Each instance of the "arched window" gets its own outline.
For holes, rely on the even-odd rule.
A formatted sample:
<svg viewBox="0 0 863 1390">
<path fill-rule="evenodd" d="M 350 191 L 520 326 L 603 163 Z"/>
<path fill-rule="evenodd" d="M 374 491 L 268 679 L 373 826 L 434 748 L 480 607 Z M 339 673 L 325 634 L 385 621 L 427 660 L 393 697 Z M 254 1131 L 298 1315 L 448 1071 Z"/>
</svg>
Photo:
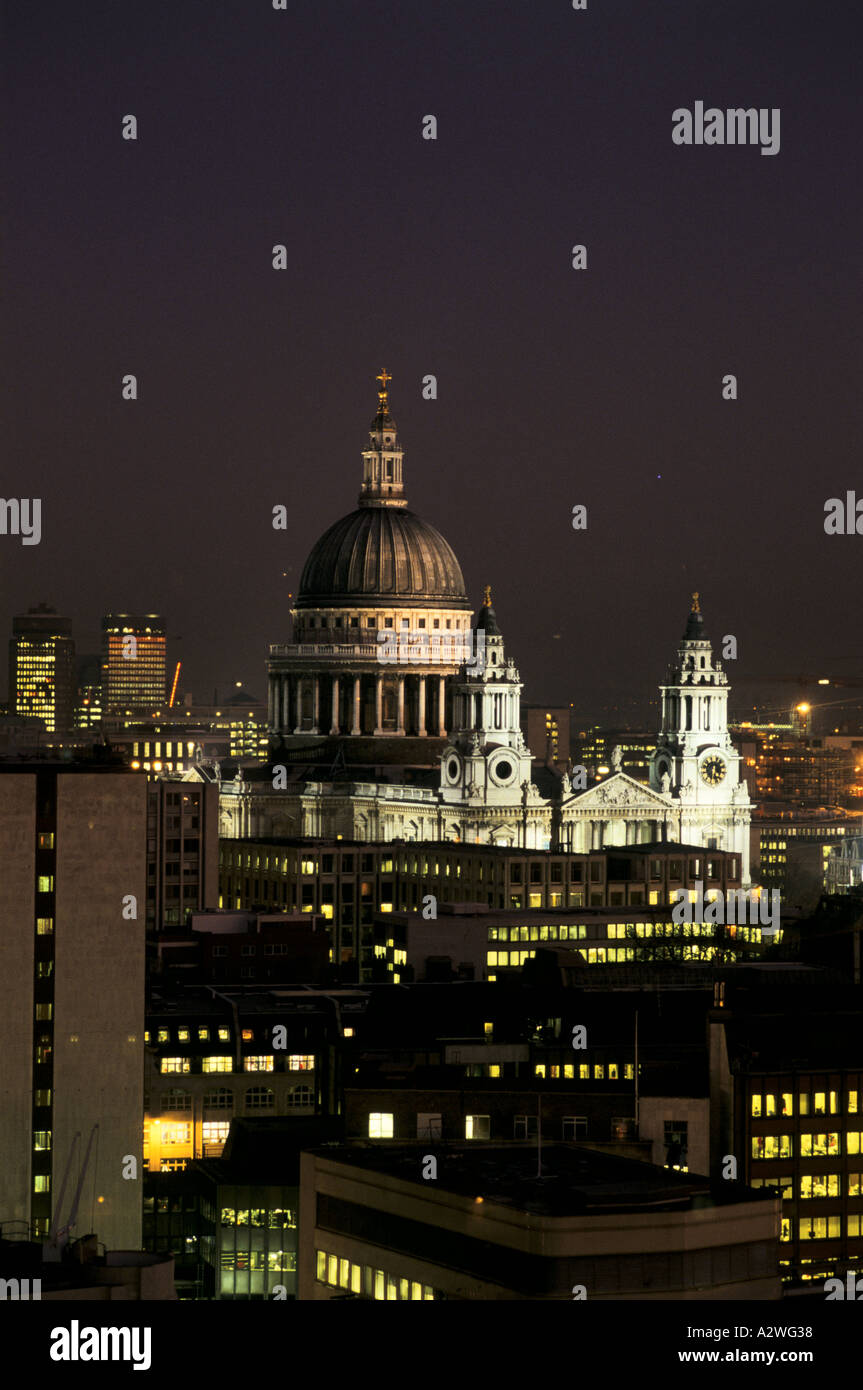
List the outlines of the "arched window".
<svg viewBox="0 0 863 1390">
<path fill-rule="evenodd" d="M 262 1087 L 249 1088 L 246 1094 L 246 1109 L 274 1109 L 275 1099 L 274 1093 L 271 1089 Z"/>
<path fill-rule="evenodd" d="M 205 1093 L 204 1098 L 204 1104 L 205 1108 L 223 1110 L 233 1109 L 234 1100 L 232 1091 L 227 1088 L 220 1088 Z"/>
</svg>

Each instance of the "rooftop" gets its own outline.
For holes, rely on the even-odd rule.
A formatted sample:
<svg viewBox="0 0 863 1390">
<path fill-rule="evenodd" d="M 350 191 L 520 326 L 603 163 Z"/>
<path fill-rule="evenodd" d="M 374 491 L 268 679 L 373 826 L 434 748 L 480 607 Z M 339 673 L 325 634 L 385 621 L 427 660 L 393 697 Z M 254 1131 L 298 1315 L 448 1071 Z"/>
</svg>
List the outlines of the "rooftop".
<svg viewBox="0 0 863 1390">
<path fill-rule="evenodd" d="M 692 1174 L 680 1174 L 642 1162 L 571 1145 L 551 1145 L 542 1149 L 542 1177 L 537 1176 L 537 1150 L 535 1146 L 473 1143 L 467 1148 L 447 1148 L 434 1189 L 546 1216 L 565 1217 L 606 1213 L 631 1213 L 658 1208 L 688 1211 L 745 1202 L 778 1201 L 771 1189 L 755 1191 L 741 1183 L 718 1181 Z M 429 1193 L 429 1184 L 423 1180 L 417 1146 L 383 1146 L 378 1144 L 331 1144 L 312 1150 L 320 1158 L 397 1179 Z"/>
</svg>

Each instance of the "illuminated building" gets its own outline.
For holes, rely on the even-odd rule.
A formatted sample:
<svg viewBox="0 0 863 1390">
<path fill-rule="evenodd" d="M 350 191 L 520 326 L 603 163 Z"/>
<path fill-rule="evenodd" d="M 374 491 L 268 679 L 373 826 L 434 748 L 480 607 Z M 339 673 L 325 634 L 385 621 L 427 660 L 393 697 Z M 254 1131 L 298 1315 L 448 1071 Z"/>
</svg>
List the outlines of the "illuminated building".
<svg viewBox="0 0 863 1390">
<path fill-rule="evenodd" d="M 269 652 L 269 723 L 277 743 L 303 735 L 346 737 L 441 739 L 451 726 L 447 705 L 447 676 L 457 672 L 459 658 L 427 650 L 421 661 L 382 665 L 377 634 L 416 634 L 429 639 L 429 645 L 468 635 L 471 610 L 458 560 L 443 535 L 408 509 L 403 482 L 403 452 L 388 402 L 389 373 L 382 370 L 377 412 L 370 426 L 357 509 L 336 522 L 314 546 L 305 564 L 293 613 L 293 643 L 272 645 Z M 434 759 L 434 746 L 421 760 Z"/>
<path fill-rule="evenodd" d="M 852 1268 L 863 1274 L 863 1058 L 860 1007 L 843 1008 L 837 1003 L 823 1013 L 796 1010 L 761 1018 L 741 1018 L 731 1027 L 737 1046 L 752 1058 L 736 1092 L 736 1128 L 742 1139 L 739 1149 L 745 1156 L 740 1175 L 752 1186 L 773 1190 L 782 1196 L 781 1264 L 784 1279 L 803 1282 L 818 1281 L 840 1269 Z"/>
<path fill-rule="evenodd" d="M 102 720 L 102 662 L 100 656 L 80 656 L 77 665 L 77 676 L 78 692 L 75 723 L 77 729 L 87 729 L 99 726 Z"/>
<path fill-rule="evenodd" d="M 561 909 L 626 909 L 624 922 L 651 921 L 668 916 L 675 893 L 704 877 L 711 888 L 737 887 L 741 882 L 740 856 L 666 844 L 596 852 L 584 856 L 448 843 L 388 845 L 257 838 L 253 840 L 221 839 L 219 849 L 219 904 L 226 909 L 320 913 L 329 924 L 334 964 L 358 963 L 361 979 L 371 979 L 381 964 L 392 978 L 398 966 L 392 951 L 404 949 L 404 942 L 388 947 L 376 919 L 387 914 L 421 911 L 427 894 L 439 904 L 479 904 L 498 911 L 547 911 L 552 923 Z M 602 943 L 591 928 L 591 949 L 602 950 L 602 959 L 632 959 L 625 952 L 637 943 L 645 951 L 651 940 L 609 942 L 622 955 L 606 956 L 608 936 L 604 922 L 596 931 L 606 936 Z M 669 933 L 668 953 L 696 944 L 713 947 L 715 934 L 711 928 L 704 943 L 681 940 L 700 936 L 684 923 L 676 934 Z M 481 965 L 486 942 L 484 925 L 477 949 L 470 958 Z"/>
<path fill-rule="evenodd" d="M 761 806 L 752 824 L 753 861 L 757 866 L 758 879 L 766 887 L 778 889 L 789 906 L 812 907 L 827 886 L 828 867 L 832 851 L 843 844 L 846 838 L 860 833 L 860 815 L 813 809 L 794 809 L 767 802 Z"/>
<path fill-rule="evenodd" d="M 301 1161 L 299 1291 L 302 1300 L 324 1300 L 352 1295 L 361 1299 L 387 1301 L 528 1299 L 572 1302 L 575 1285 L 588 1300 L 771 1299 L 778 1298 L 778 1198 L 733 1182 L 696 1177 L 590 1149 L 551 1144 L 542 1149 L 542 1178 L 537 1178 L 537 1145 L 463 1144 L 456 1152 L 435 1146 L 435 1181 L 423 1180 L 425 1139 L 411 1146 L 335 1145 L 303 1153 Z"/>
<path fill-rule="evenodd" d="M 105 713 L 122 713 L 128 710 L 152 714 L 166 705 L 166 638 L 164 625 L 157 614 L 136 615 L 117 613 L 106 615 L 102 621 L 103 645 L 102 706 Z"/>
<path fill-rule="evenodd" d="M 567 763 L 571 758 L 570 729 L 571 708 L 567 707 L 560 708 L 526 704 L 521 702 L 521 727 L 526 745 L 534 751 L 538 759 L 546 763 Z"/>
<path fill-rule="evenodd" d="M 61 1185 L 71 1156 L 70 1177 L 64 1201 L 69 1206 L 94 1125 L 99 1133 L 86 1170 L 87 1192 L 96 1194 L 98 1238 L 111 1248 L 132 1249 L 140 1247 L 140 1183 L 124 1180 L 120 1155 L 140 1153 L 140 1119 L 143 1107 L 144 941 L 147 836 L 145 779 L 108 764 L 0 764 L 0 919 L 3 923 L 3 968 L 0 972 L 0 1047 L 4 1059 L 0 1084 L 0 1210 L 4 1219 L 26 1222 L 34 1236 L 47 1236 L 51 1217 L 67 1218 L 68 1211 L 57 1212 Z M 89 1204 L 76 1232 L 89 1229 Z"/>
<path fill-rule="evenodd" d="M 147 1015 L 144 1126 L 144 1161 L 151 1172 L 167 1172 L 184 1168 L 194 1159 L 220 1157 L 227 1139 L 231 1121 L 236 1115 L 263 1118 L 334 1113 L 335 1059 L 331 1051 L 335 1013 L 332 1000 L 326 993 L 285 987 L 266 992 L 228 984 L 219 990 L 159 985 L 152 988 Z M 286 1030 L 284 1048 L 275 1048 L 273 1029 L 281 1024 Z"/>
<path fill-rule="evenodd" d="M 13 636 L 10 642 L 10 712 L 20 716 L 39 717 L 43 722 L 47 732 L 62 735 L 70 733 L 75 724 L 76 690 L 75 651 L 71 634 L 71 623 L 48 605 L 40 604 L 13 619 Z"/>
<path fill-rule="evenodd" d="M 197 1160 L 183 1170 L 144 1174 L 144 1245 L 149 1250 L 171 1249 L 175 1254 L 177 1291 L 181 1299 L 228 1300 L 261 1300 L 296 1297 L 300 1150 L 340 1137 L 338 1122 L 325 1117 L 293 1115 L 280 1119 L 253 1117 L 234 1120 L 220 1158 Z"/>
</svg>

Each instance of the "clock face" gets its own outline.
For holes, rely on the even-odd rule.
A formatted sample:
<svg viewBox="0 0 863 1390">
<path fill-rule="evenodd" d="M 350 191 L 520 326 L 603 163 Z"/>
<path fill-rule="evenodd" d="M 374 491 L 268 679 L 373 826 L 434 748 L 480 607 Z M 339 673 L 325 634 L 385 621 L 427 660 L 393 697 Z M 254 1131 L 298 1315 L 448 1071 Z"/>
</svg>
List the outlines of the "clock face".
<svg viewBox="0 0 863 1390">
<path fill-rule="evenodd" d="M 701 764 L 700 773 L 704 782 L 711 786 L 717 786 L 722 782 L 726 774 L 726 765 L 723 759 L 716 755 L 711 755 Z"/>
</svg>

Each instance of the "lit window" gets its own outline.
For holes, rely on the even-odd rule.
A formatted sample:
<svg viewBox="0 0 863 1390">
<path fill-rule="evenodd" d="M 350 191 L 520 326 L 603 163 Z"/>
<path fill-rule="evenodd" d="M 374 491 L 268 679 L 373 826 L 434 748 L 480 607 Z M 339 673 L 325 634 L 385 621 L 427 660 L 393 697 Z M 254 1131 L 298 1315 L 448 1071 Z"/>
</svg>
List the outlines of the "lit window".
<svg viewBox="0 0 863 1390">
<path fill-rule="evenodd" d="M 217 1055 L 215 1056 L 205 1056 L 202 1060 L 202 1072 L 207 1073 L 225 1073 L 233 1071 L 233 1058 L 229 1055 Z"/>
<path fill-rule="evenodd" d="M 230 1121 L 203 1121 L 203 1142 L 206 1144 L 224 1144 L 228 1136 L 230 1125 Z"/>
<path fill-rule="evenodd" d="M 188 1073 L 190 1070 L 190 1063 L 189 1059 L 180 1057 L 166 1057 L 161 1059 L 161 1064 L 160 1069 L 162 1074 L 181 1073 Z"/>
<path fill-rule="evenodd" d="M 369 1127 L 368 1132 L 370 1138 L 393 1138 L 393 1114 L 389 1113 L 371 1112 L 369 1116 Z"/>
<path fill-rule="evenodd" d="M 290 1071 L 305 1070 L 313 1070 L 315 1065 L 315 1060 L 313 1055 L 290 1055 L 288 1059 L 288 1067 Z"/>
<path fill-rule="evenodd" d="M 490 1117 L 486 1115 L 466 1115 L 465 1120 L 465 1138 L 471 1140 L 488 1140 L 490 1136 Z"/>
<path fill-rule="evenodd" d="M 274 1070 L 274 1056 L 259 1055 L 261 1056 L 248 1056 L 244 1058 L 244 1070 L 247 1072 L 270 1072 Z"/>
</svg>

